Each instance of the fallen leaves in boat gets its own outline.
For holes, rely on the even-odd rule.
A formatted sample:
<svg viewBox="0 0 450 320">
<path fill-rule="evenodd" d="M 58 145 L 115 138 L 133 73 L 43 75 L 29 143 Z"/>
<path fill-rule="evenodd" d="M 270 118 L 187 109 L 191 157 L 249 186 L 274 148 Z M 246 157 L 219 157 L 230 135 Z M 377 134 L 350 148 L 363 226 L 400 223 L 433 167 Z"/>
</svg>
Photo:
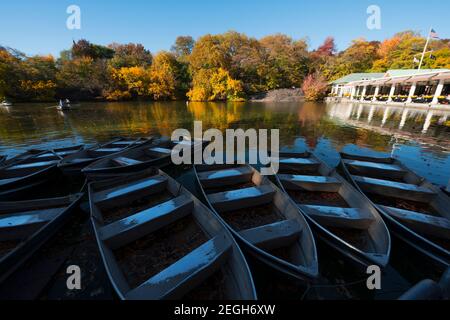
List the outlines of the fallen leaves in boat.
<svg viewBox="0 0 450 320">
<path fill-rule="evenodd" d="M 412 211 L 426 214 L 434 216 L 440 217 L 440 214 L 432 206 L 427 203 L 418 202 L 414 201 L 401 199 L 392 197 L 382 196 L 374 194 L 368 194 L 369 198 L 375 203 L 381 205 L 392 207 L 400 209 Z"/>
<path fill-rule="evenodd" d="M 200 246 L 208 240 L 202 230 L 197 224 L 191 215 L 175 222 L 124 247 L 114 251 L 118 263 L 127 278 L 129 285 L 133 288 L 138 286 L 158 273 L 168 267 Z"/>
<path fill-rule="evenodd" d="M 243 209 L 231 212 L 226 212 L 221 215 L 224 220 L 229 224 L 237 231 L 240 231 L 255 228 L 264 225 L 270 224 L 284 220 L 278 212 L 276 207 L 272 204 L 248 208 Z"/>
<path fill-rule="evenodd" d="M 201 284 L 182 298 L 185 300 L 193 301 L 218 300 L 227 300 L 225 278 L 222 270 L 220 270 L 214 274 Z"/>
<path fill-rule="evenodd" d="M 319 192 L 297 191 L 289 191 L 289 195 L 298 203 L 304 205 L 312 205 L 333 206 L 346 208 L 350 208 L 348 204 L 342 197 L 339 193 L 335 192 Z"/>
<path fill-rule="evenodd" d="M 371 252 L 370 248 L 371 244 L 369 240 L 370 237 L 367 231 L 362 230 L 337 228 L 333 227 L 328 227 L 327 229 L 334 234 L 343 240 L 355 247 L 361 250 Z"/>
</svg>

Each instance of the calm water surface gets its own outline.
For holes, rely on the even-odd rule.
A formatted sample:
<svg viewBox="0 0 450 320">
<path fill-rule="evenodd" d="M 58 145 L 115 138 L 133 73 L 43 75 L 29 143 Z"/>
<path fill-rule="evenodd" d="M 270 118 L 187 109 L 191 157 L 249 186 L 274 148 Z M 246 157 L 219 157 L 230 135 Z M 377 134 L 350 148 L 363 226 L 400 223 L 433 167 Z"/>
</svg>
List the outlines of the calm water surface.
<svg viewBox="0 0 450 320">
<path fill-rule="evenodd" d="M 286 150 L 304 150 L 307 146 L 332 166 L 338 163 L 340 150 L 356 150 L 363 153 L 369 153 L 373 150 L 384 152 L 400 159 L 408 166 L 436 184 L 445 185 L 450 178 L 450 113 L 354 104 L 272 103 L 199 103 L 168 102 L 164 103 L 84 103 L 76 110 L 61 113 L 49 104 L 24 104 L 8 108 L 0 107 L 0 154 L 14 155 L 30 148 L 54 148 L 74 144 L 103 142 L 115 136 L 143 136 L 151 134 L 170 136 L 173 130 L 179 128 L 192 129 L 194 120 L 203 120 L 203 129 L 216 128 L 223 130 L 230 128 L 280 129 L 280 144 Z M 273 272 L 260 266 L 252 268 L 260 298 L 297 299 L 349 298 L 384 299 L 396 298 L 416 282 L 429 277 L 437 279 L 440 275 L 409 248 L 397 242 L 393 243 L 390 266 L 384 271 L 381 291 L 370 292 L 365 285 L 367 275 L 354 272 L 337 253 L 318 242 L 321 278 L 320 284 L 305 291 L 290 281 L 276 280 L 268 281 L 267 274 Z M 177 173 L 168 172 L 195 193 L 194 178 L 191 170 Z"/>
<path fill-rule="evenodd" d="M 280 128 L 280 145 L 285 149 L 301 150 L 308 146 L 331 165 L 336 165 L 339 159 L 338 151 L 362 149 L 360 152 L 368 153 L 373 150 L 389 153 L 403 161 L 406 165 L 438 185 L 446 185 L 450 177 L 450 112 L 426 111 L 419 110 L 354 104 L 274 103 L 202 103 L 164 102 L 162 103 L 84 103 L 76 110 L 65 112 L 58 111 L 49 104 L 21 104 L 8 108 L 0 107 L 0 154 L 14 155 L 30 147 L 39 148 L 53 148 L 73 144 L 103 142 L 115 136 L 126 135 L 142 136 L 155 133 L 168 136 L 177 128 L 192 129 L 194 120 L 203 120 L 203 129 L 216 128 L 223 130 L 230 128 Z"/>
</svg>

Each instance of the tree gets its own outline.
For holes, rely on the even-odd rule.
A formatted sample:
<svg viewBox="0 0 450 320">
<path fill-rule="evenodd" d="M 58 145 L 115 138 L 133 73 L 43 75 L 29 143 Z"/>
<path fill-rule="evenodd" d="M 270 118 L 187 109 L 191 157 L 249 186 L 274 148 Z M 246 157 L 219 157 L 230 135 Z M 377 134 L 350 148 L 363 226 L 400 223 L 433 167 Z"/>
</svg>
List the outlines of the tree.
<svg viewBox="0 0 450 320">
<path fill-rule="evenodd" d="M 216 69 L 202 69 L 194 75 L 193 84 L 193 88 L 189 91 L 187 95 L 191 101 L 226 101 L 224 100 L 237 101 L 242 100 L 244 95 L 242 84 L 239 80 L 232 79 L 228 72 L 222 68 Z"/>
<path fill-rule="evenodd" d="M 95 60 L 90 57 L 81 57 L 73 60 L 65 61 L 60 61 L 58 66 L 57 81 L 57 96 L 61 98 L 68 97 L 74 99 L 90 99 L 102 97 L 109 82 L 107 63 L 102 60 Z"/>
<path fill-rule="evenodd" d="M 73 41 L 72 52 L 72 58 L 79 58 L 88 57 L 94 59 L 111 59 L 114 54 L 114 50 L 110 48 L 104 46 L 92 44 L 88 41 L 84 39 L 82 39 L 77 42 Z"/>
<path fill-rule="evenodd" d="M 110 65 L 115 68 L 130 67 L 136 67 L 134 66 L 143 67 L 147 67 L 151 65 L 152 61 L 152 55 L 149 51 L 145 49 L 143 45 L 139 44 L 135 44 L 131 43 L 123 45 L 115 43 L 112 44 L 108 47 L 114 51 L 114 55 L 109 62 Z"/>
<path fill-rule="evenodd" d="M 171 51 L 175 54 L 177 58 L 183 58 L 188 56 L 191 54 L 195 44 L 195 40 L 190 36 L 180 36 L 178 37 L 177 37 L 174 45 L 172 46 Z"/>
<path fill-rule="evenodd" d="M 180 86 L 179 79 L 180 67 L 174 55 L 168 52 L 160 52 L 155 57 L 154 62 L 150 69 L 151 84 L 149 89 L 153 99 L 156 100 L 171 100 L 176 98 L 180 91 Z"/>
<path fill-rule="evenodd" d="M 265 53 L 261 67 L 261 74 L 265 79 L 267 89 L 285 88 L 294 86 L 299 88 L 303 79 L 308 73 L 308 68 L 309 60 L 306 41 L 302 40 L 294 41 L 288 36 L 280 34 L 277 34 L 261 38 L 260 43 Z"/>
<path fill-rule="evenodd" d="M 321 46 L 319 46 L 317 50 L 312 53 L 315 54 L 321 57 L 328 57 L 333 56 L 336 52 L 336 47 L 335 42 L 333 37 L 327 37 L 324 42 Z"/>
<path fill-rule="evenodd" d="M 302 85 L 302 89 L 304 93 L 306 101 L 317 101 L 322 100 L 326 95 L 328 85 L 324 77 L 318 73 L 314 73 L 316 74 L 311 74 L 306 77 Z"/>
</svg>

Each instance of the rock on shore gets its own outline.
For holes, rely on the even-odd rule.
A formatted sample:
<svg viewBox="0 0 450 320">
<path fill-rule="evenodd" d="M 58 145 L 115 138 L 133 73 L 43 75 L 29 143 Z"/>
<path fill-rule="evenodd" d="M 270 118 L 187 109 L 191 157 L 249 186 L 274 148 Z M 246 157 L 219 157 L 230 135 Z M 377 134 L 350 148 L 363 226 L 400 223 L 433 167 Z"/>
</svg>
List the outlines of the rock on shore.
<svg viewBox="0 0 450 320">
<path fill-rule="evenodd" d="M 250 101 L 263 102 L 289 102 L 304 101 L 304 97 L 303 93 L 301 89 L 295 88 L 297 89 L 279 89 L 261 93 L 255 95 L 250 98 Z"/>
</svg>

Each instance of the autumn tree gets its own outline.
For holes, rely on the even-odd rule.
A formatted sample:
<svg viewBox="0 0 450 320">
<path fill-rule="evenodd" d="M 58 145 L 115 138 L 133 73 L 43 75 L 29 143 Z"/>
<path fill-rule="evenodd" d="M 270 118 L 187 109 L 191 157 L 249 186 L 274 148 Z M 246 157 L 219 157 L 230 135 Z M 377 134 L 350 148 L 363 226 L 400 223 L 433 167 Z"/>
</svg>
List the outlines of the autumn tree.
<svg viewBox="0 0 450 320">
<path fill-rule="evenodd" d="M 325 78 L 319 73 L 314 73 L 307 76 L 303 82 L 302 86 L 302 90 L 304 94 L 306 101 L 318 101 L 323 100 L 326 95 L 328 85 Z"/>
<path fill-rule="evenodd" d="M 130 67 L 147 67 L 151 65 L 152 61 L 152 55 L 149 51 L 145 49 L 143 45 L 139 44 L 135 44 L 131 43 L 123 45 L 121 44 L 114 43 L 108 46 L 115 52 L 112 58 L 109 62 L 110 65 L 115 68 Z"/>
<path fill-rule="evenodd" d="M 195 44 L 195 40 L 190 36 L 180 36 L 176 38 L 175 44 L 171 47 L 171 51 L 175 54 L 177 58 L 183 58 L 187 57 L 191 54 Z"/>
</svg>

